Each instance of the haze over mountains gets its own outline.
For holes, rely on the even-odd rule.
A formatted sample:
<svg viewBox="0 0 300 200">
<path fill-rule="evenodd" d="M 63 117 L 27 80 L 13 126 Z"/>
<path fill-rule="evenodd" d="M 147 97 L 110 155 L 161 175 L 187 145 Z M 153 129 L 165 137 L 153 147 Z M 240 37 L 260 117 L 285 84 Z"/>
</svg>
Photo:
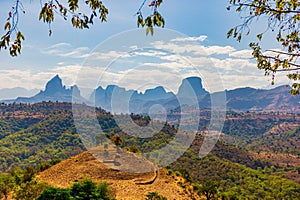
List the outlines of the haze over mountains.
<svg viewBox="0 0 300 200">
<path fill-rule="evenodd" d="M 136 90 L 126 90 L 126 89 L 116 85 L 108 85 L 105 89 L 101 86 L 95 89 L 88 99 L 85 99 L 80 93 L 79 88 L 75 85 L 68 88 L 62 84 L 62 79 L 57 75 L 46 84 L 45 89 L 31 97 L 20 97 L 10 100 L 2 100 L 2 102 L 9 103 L 29 103 L 29 104 L 46 101 L 61 102 L 70 102 L 83 103 L 98 106 L 108 111 L 112 111 L 116 113 L 148 113 L 150 108 L 156 107 L 156 111 L 163 111 L 162 107 L 167 110 L 175 109 L 181 105 L 194 105 L 198 102 L 200 108 L 210 108 L 211 96 L 220 94 L 220 92 L 213 93 L 211 94 L 203 88 L 201 78 L 197 77 L 191 77 L 183 79 L 176 95 L 172 92 L 168 92 L 161 86 L 147 90 L 143 93 L 139 92 Z M 276 88 L 268 90 L 256 89 L 248 87 L 225 91 L 226 97 L 227 109 L 241 111 L 261 111 L 274 110 L 293 112 L 300 112 L 300 100 L 299 96 L 293 96 L 288 93 L 290 88 L 287 86 L 280 86 Z"/>
<path fill-rule="evenodd" d="M 20 87 L 16 87 L 14 88 L 6 88 L 0 89 L 0 99 L 4 100 L 7 99 L 14 99 L 20 96 L 25 97 L 29 97 L 34 95 L 40 91 L 38 89 L 34 89 L 28 90 L 24 88 Z"/>
<path fill-rule="evenodd" d="M 41 91 L 37 94 L 31 97 L 19 97 L 13 100 L 5 100 L 2 102 L 11 103 L 26 103 L 31 104 L 46 101 L 50 101 L 57 102 L 55 101 L 62 102 L 72 102 L 73 97 L 75 102 L 85 102 L 85 98 L 81 97 L 80 92 L 77 86 L 71 86 L 70 89 L 66 89 L 66 86 L 63 86 L 62 81 L 62 79 L 57 75 L 54 77 L 49 81 L 47 83 L 44 91 Z"/>
</svg>

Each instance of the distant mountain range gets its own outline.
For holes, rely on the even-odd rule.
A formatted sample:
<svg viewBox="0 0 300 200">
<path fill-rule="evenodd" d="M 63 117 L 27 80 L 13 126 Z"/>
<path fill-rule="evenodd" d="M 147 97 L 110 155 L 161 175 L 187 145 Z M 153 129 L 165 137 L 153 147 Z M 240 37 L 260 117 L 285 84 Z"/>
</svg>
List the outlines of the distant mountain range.
<svg viewBox="0 0 300 200">
<path fill-rule="evenodd" d="M 34 95 L 40 91 L 38 89 L 34 89 L 28 90 L 24 88 L 20 87 L 16 87 L 14 88 L 8 88 L 0 89 L 0 100 L 10 99 L 14 99 L 20 96 L 29 97 Z"/>
<path fill-rule="evenodd" d="M 41 91 L 37 94 L 31 97 L 19 97 L 15 99 L 11 100 L 2 100 L 2 102 L 7 103 L 26 103 L 31 104 L 45 101 L 62 102 L 72 102 L 72 98 L 74 102 L 78 102 L 82 103 L 87 101 L 82 97 L 81 98 L 80 92 L 77 86 L 71 86 L 70 89 L 66 89 L 66 86 L 64 86 L 63 87 L 61 78 L 57 75 L 54 77 L 49 81 L 47 83 L 44 91 Z"/>
<path fill-rule="evenodd" d="M 211 94 L 203 88 L 201 78 L 197 77 L 191 77 L 183 79 L 177 94 L 170 92 L 168 92 L 161 86 L 147 90 L 143 93 L 133 90 L 127 90 L 116 85 L 108 85 L 105 89 L 100 86 L 94 90 L 89 99 L 86 99 L 81 96 L 79 88 L 76 85 L 72 86 L 68 89 L 63 85 L 60 77 L 56 74 L 46 85 L 44 90 L 31 97 L 21 97 L 11 100 L 1 100 L 5 103 L 27 103 L 29 104 L 46 101 L 61 102 L 70 102 L 83 103 L 96 106 L 115 113 L 148 113 L 150 109 L 155 108 L 154 112 L 162 111 L 163 108 L 167 110 L 175 109 L 181 105 L 195 105 L 198 103 L 200 108 L 209 108 L 211 103 L 211 97 L 221 94 L 219 92 L 213 93 Z M 268 90 L 256 89 L 248 87 L 225 91 L 227 102 L 227 110 L 244 111 L 277 111 L 300 112 L 300 97 L 291 95 L 287 92 L 290 90 L 289 86 L 281 86 Z"/>
</svg>

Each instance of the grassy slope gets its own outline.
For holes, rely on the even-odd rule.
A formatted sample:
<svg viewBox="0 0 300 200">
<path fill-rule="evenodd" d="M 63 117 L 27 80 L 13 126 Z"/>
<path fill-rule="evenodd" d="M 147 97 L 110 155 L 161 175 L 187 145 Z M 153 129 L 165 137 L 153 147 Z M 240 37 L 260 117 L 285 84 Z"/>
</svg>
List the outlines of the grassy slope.
<svg viewBox="0 0 300 200">
<path fill-rule="evenodd" d="M 1 118 L 3 123 L 1 135 L 5 135 L 0 141 L 0 166 L 2 166 L 2 171 L 8 170 L 16 166 L 37 165 L 39 161 L 60 158 L 64 159 L 83 151 L 84 147 L 80 142 L 79 138 L 75 131 L 71 115 L 71 109 L 70 104 L 52 103 L 44 103 L 31 106 L 21 105 L 15 105 L 15 107 L 0 108 L 5 111 Z M 202 181 L 208 179 L 220 182 L 220 192 L 224 195 L 237 195 L 241 196 L 245 195 L 250 197 L 265 198 L 276 194 L 278 198 L 282 195 L 295 195 L 294 193 L 300 194 L 299 185 L 278 176 L 273 176 L 273 171 L 267 170 L 254 170 L 258 167 L 264 168 L 265 166 L 269 166 L 269 162 L 264 162 L 252 156 L 252 154 L 240 148 L 222 143 L 218 143 L 210 155 L 202 159 L 198 158 L 197 149 L 201 143 L 201 138 L 198 138 L 187 152 L 176 162 L 171 165 L 172 168 L 179 171 L 183 168 L 187 169 L 195 181 Z M 140 145 L 140 150 L 147 149 L 145 150 L 156 148 L 162 145 L 161 136 L 167 137 L 167 141 L 172 139 L 173 132 L 172 127 L 165 128 L 163 133 L 152 140 L 141 140 L 137 141 L 127 137 L 115 127 L 106 127 L 107 131 L 112 131 L 111 135 L 117 133 L 126 139 L 124 145 Z M 238 129 L 242 127 L 249 122 L 249 114 L 247 114 L 243 122 L 243 117 L 240 113 L 232 123 L 232 117 L 229 119 L 230 129 L 234 135 L 238 134 Z M 255 127 L 256 122 L 251 119 L 247 129 L 253 136 L 257 130 L 265 130 L 265 127 Z M 107 126 L 114 124 L 108 114 L 100 114 L 101 121 Z M 263 115 L 258 124 L 264 125 L 263 121 L 267 121 L 269 130 L 273 121 L 269 119 L 267 115 Z M 9 125 L 13 119 L 16 121 L 16 130 L 11 129 Z M 30 124 L 25 121 L 30 119 L 36 119 Z M 138 123 L 142 123 L 144 119 L 138 117 Z M 288 117 L 286 121 L 293 120 L 293 117 Z M 251 114 L 251 118 L 255 118 L 255 115 Z M 246 132 L 240 133 L 245 136 Z M 280 119 L 280 115 L 275 118 Z M 144 143 L 148 147 L 143 147 Z"/>
</svg>

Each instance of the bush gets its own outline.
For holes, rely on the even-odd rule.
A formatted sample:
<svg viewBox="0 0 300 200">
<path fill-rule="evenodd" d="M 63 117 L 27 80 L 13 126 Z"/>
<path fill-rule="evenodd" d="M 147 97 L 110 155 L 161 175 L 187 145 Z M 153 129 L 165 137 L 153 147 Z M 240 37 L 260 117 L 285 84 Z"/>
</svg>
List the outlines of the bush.
<svg viewBox="0 0 300 200">
<path fill-rule="evenodd" d="M 167 198 L 158 194 L 157 192 L 150 192 L 145 196 L 147 196 L 146 200 L 167 200 Z"/>
<path fill-rule="evenodd" d="M 108 184 L 105 182 L 98 184 L 98 185 L 93 182 L 90 180 L 85 180 L 85 181 L 81 183 L 77 183 L 73 184 L 71 188 L 67 189 L 53 188 L 49 188 L 43 191 L 39 196 L 37 200 L 113 200 L 114 198 L 111 194 Z"/>
<path fill-rule="evenodd" d="M 114 199 L 111 197 L 111 193 L 108 185 L 106 182 L 103 182 L 98 185 L 97 190 L 100 195 L 101 199 L 106 200 Z"/>
<path fill-rule="evenodd" d="M 125 149 L 126 150 L 133 153 L 138 153 L 139 152 L 139 148 L 135 145 L 133 146 L 126 146 Z"/>
<path fill-rule="evenodd" d="M 166 174 L 168 175 L 172 175 L 173 171 L 170 169 L 169 168 Z"/>
<path fill-rule="evenodd" d="M 69 200 L 71 198 L 69 189 L 53 188 L 49 188 L 45 190 L 38 196 L 37 200 Z"/>
<path fill-rule="evenodd" d="M 37 198 L 45 189 L 49 187 L 46 183 L 39 182 L 38 180 L 34 179 L 29 182 L 24 182 L 14 188 L 13 199 L 17 199 L 28 200 L 37 199 Z"/>
<path fill-rule="evenodd" d="M 0 173 L 0 199 L 5 198 L 3 199 L 7 199 L 8 195 L 13 189 L 13 181 L 11 176 L 9 175 L 11 174 L 4 174 Z"/>
</svg>

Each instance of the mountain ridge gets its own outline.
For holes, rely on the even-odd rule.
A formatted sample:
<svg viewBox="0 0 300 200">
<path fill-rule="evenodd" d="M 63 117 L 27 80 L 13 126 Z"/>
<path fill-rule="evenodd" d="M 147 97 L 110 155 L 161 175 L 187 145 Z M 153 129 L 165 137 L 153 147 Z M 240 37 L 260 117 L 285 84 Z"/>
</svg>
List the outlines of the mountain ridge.
<svg viewBox="0 0 300 200">
<path fill-rule="evenodd" d="M 172 92 L 167 92 L 163 86 L 158 86 L 154 88 L 146 89 L 144 93 L 133 90 L 126 90 L 126 88 L 115 85 L 108 85 L 105 89 L 101 86 L 95 89 L 88 99 L 82 98 L 79 87 L 74 85 L 69 88 L 62 84 L 62 79 L 57 75 L 46 83 L 45 88 L 35 95 L 31 97 L 20 97 L 10 100 L 1 100 L 1 102 L 8 103 L 27 103 L 31 104 L 45 101 L 60 102 L 68 102 L 83 103 L 100 107 L 108 111 L 120 113 L 147 113 L 158 104 L 163 106 L 168 111 L 175 109 L 185 104 L 192 106 L 198 103 L 200 108 L 211 108 L 211 98 L 223 93 L 219 92 L 210 93 L 203 88 L 202 81 L 200 77 L 190 77 L 183 79 L 176 95 Z M 299 96 L 293 96 L 289 94 L 290 86 L 279 86 L 272 89 L 257 89 L 249 87 L 226 90 L 224 92 L 227 98 L 226 102 L 228 110 L 241 111 L 263 111 L 268 110 L 294 112 L 300 112 L 299 104 L 300 100 Z M 154 112 L 159 112 L 164 110 L 158 109 Z"/>
<path fill-rule="evenodd" d="M 4 88 L 0 89 L 0 99 L 2 100 L 11 99 L 15 99 L 20 96 L 28 97 L 32 96 L 38 92 L 39 92 L 39 89 L 28 89 L 21 87 L 15 87 L 13 88 Z"/>
</svg>

